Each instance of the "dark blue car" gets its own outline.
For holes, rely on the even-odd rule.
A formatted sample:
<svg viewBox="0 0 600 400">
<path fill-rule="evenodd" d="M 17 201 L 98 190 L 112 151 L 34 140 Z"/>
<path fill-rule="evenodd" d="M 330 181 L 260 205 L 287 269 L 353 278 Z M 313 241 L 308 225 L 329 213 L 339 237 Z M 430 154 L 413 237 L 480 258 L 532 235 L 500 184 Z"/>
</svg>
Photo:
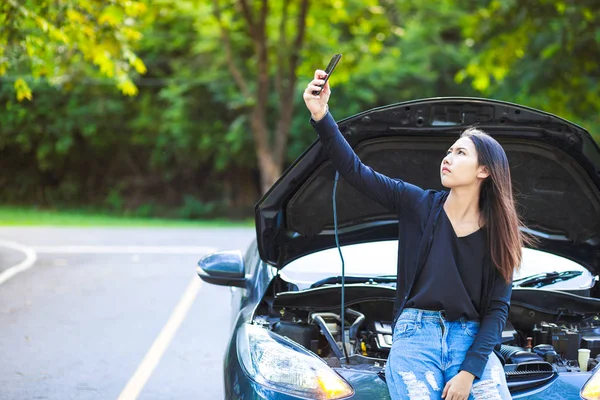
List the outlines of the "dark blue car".
<svg viewBox="0 0 600 400">
<path fill-rule="evenodd" d="M 226 399 L 389 399 L 384 369 L 391 345 L 391 324 L 396 282 L 398 219 L 340 178 L 336 191 L 337 226 L 334 226 L 333 188 L 335 172 L 319 141 L 315 141 L 286 171 L 255 206 L 256 238 L 244 254 L 238 250 L 213 253 L 199 261 L 198 273 L 205 282 L 232 287 L 233 327 L 223 366 Z M 558 117 L 515 104 L 474 98 L 435 98 L 408 102 L 370 110 L 339 122 L 340 130 L 363 162 L 378 171 L 423 187 L 442 190 L 437 167 L 446 150 L 466 127 L 476 124 L 499 141 L 508 155 L 517 205 L 527 228 L 541 240 L 537 249 L 525 249 L 521 269 L 514 278 L 509 317 L 502 335 L 501 349 L 506 377 L 513 399 L 600 399 L 600 195 L 600 149 L 585 129 Z M 340 251 L 345 261 L 344 291 L 342 287 Z M 336 248 L 336 228 L 341 248 Z"/>
</svg>

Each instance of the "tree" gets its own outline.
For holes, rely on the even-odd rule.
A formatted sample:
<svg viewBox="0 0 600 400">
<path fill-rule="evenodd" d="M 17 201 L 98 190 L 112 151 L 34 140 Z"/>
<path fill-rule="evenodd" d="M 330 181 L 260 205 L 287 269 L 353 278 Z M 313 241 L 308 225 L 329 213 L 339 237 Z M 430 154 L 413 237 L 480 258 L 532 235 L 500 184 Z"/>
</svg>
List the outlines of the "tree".
<svg viewBox="0 0 600 400">
<path fill-rule="evenodd" d="M 597 0 L 583 0 L 575 1 L 553 0 L 527 1 L 523 0 L 483 1 L 483 6 L 470 16 L 463 19 L 464 35 L 473 44 L 477 54 L 457 76 L 458 83 L 468 79 L 474 87 L 486 96 L 497 97 L 548 111 L 588 127 L 596 139 L 600 141 L 600 117 L 598 113 L 600 106 L 600 70 L 597 65 L 600 58 L 600 8 Z"/>
<path fill-rule="evenodd" d="M 144 2 L 129 0 L 65 0 L 61 1 L 15 0 L 5 0 L 0 5 L 0 77 L 4 76 L 3 80 L 14 81 L 14 88 L 19 101 L 32 98 L 31 88 L 27 81 L 29 76 L 36 79 L 44 77 L 54 86 L 67 86 L 85 77 L 101 76 L 113 80 L 122 93 L 128 95 L 136 95 L 137 89 L 130 76 L 132 69 L 141 74 L 146 73 L 146 66 L 133 50 L 133 46 L 141 37 L 137 25 L 147 8 Z M 93 64 L 96 68 L 85 68 Z"/>
<path fill-rule="evenodd" d="M 233 6 L 224 7 L 223 1 L 213 0 L 211 14 L 225 54 L 224 60 L 242 98 L 243 103 L 250 108 L 250 124 L 256 148 L 255 150 L 261 173 L 261 186 L 264 193 L 281 174 L 287 148 L 288 135 L 293 115 L 294 96 L 297 77 L 297 69 L 300 59 L 300 54 L 304 46 L 309 0 L 301 0 L 293 4 L 288 1 L 276 2 L 281 11 L 277 21 L 270 9 L 274 5 L 266 0 L 259 3 L 241 0 Z M 250 73 L 247 68 L 245 72 L 239 65 L 240 56 L 244 57 L 251 48 L 256 70 Z M 269 110 L 269 98 L 273 79 L 278 103 L 278 116 L 272 119 Z M 242 29 L 247 33 L 247 37 L 238 36 Z M 239 52 L 240 47 L 245 48 L 243 52 Z"/>
<path fill-rule="evenodd" d="M 0 169 L 6 172 L 0 178 L 0 201 L 54 207 L 102 207 L 112 211 L 176 217 L 219 215 L 239 216 L 242 212 L 250 214 L 258 192 L 254 154 L 251 138 L 229 127 L 237 115 L 213 98 L 207 87 L 197 80 L 198 66 L 194 63 L 195 19 L 188 13 L 181 14 L 170 2 L 162 2 L 147 10 L 141 29 L 143 37 L 137 44 L 137 52 L 148 67 L 148 74 L 134 79 L 140 93 L 135 97 L 123 96 L 113 89 L 114 83 L 108 79 L 80 79 L 70 87 L 51 87 L 45 79 L 32 82 L 31 87 L 35 95 L 31 101 L 16 101 L 11 85 L 0 85 L 0 125 Z"/>
<path fill-rule="evenodd" d="M 335 71 L 336 82 L 341 83 L 348 81 L 352 71 L 356 70 L 360 52 L 372 50 L 379 53 L 383 45 L 383 37 L 387 37 L 393 30 L 393 25 L 379 2 L 374 0 L 364 1 L 353 0 L 337 1 L 326 0 L 319 3 L 317 7 L 311 7 L 309 0 L 285 1 L 253 1 L 245 0 L 227 3 L 222 0 L 214 0 L 210 5 L 205 2 L 188 2 L 187 8 L 199 10 L 198 24 L 199 42 L 197 47 L 198 55 L 206 60 L 203 70 L 203 79 L 213 88 L 215 95 L 225 97 L 232 108 L 240 110 L 240 119 L 248 118 L 247 125 L 252 134 L 261 177 L 261 186 L 264 193 L 279 178 L 287 157 L 288 140 L 294 117 L 294 105 L 302 99 L 299 94 L 308 81 L 298 82 L 298 76 L 312 77 L 315 67 L 324 68 L 332 54 L 339 52 L 346 53 L 343 70 Z"/>
</svg>

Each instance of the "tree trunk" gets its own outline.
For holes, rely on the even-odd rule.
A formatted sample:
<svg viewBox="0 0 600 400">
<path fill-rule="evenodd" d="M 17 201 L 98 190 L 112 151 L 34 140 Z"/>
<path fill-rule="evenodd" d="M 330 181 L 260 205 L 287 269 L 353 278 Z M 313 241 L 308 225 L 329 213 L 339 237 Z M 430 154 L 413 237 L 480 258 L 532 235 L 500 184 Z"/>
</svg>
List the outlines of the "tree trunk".
<svg viewBox="0 0 600 400">
<path fill-rule="evenodd" d="M 254 139 L 256 146 L 255 148 L 260 172 L 260 180 L 261 194 L 264 194 L 280 176 L 282 171 L 282 164 L 278 164 L 268 139 L 268 130 L 265 119 L 259 108 L 255 108 L 252 114 L 251 122 Z"/>
<path fill-rule="evenodd" d="M 279 97 L 279 118 L 276 124 L 273 141 L 269 140 L 269 133 L 267 119 L 267 110 L 268 96 L 270 91 L 269 72 L 268 35 L 266 23 L 269 6 L 268 0 L 262 0 L 259 12 L 254 14 L 252 7 L 247 0 L 239 0 L 241 11 L 247 25 L 249 35 L 252 39 L 257 60 L 257 78 L 256 93 L 252 94 L 241 72 L 234 63 L 229 32 L 222 20 L 219 0 L 213 0 L 213 12 L 220 26 L 228 67 L 238 87 L 247 98 L 254 98 L 256 101 L 251 114 L 251 128 L 254 140 L 260 175 L 260 187 L 263 195 L 272 186 L 281 175 L 287 152 L 288 137 L 293 115 L 293 99 L 296 80 L 296 69 L 304 40 L 307 16 L 309 7 L 309 0 L 302 0 L 296 22 L 297 33 L 292 44 L 287 42 L 285 25 L 288 20 L 288 3 L 284 2 L 282 6 L 282 18 L 280 22 L 277 59 L 278 67 L 275 79 L 275 87 Z M 288 66 L 284 65 L 284 54 L 289 57 Z M 288 46 L 292 49 L 290 54 Z"/>
<path fill-rule="evenodd" d="M 282 171 L 282 167 L 276 164 L 271 156 L 266 156 L 263 154 L 259 154 L 259 162 L 261 181 L 261 195 L 267 192 L 272 185 L 277 181 L 281 175 Z"/>
</svg>

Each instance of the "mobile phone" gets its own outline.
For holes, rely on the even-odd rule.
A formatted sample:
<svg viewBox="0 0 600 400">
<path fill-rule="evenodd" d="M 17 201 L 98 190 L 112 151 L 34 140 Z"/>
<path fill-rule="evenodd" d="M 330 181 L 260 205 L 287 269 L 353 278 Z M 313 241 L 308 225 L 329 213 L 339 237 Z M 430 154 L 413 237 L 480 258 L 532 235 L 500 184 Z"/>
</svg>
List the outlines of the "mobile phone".
<svg viewBox="0 0 600 400">
<path fill-rule="evenodd" d="M 317 91 L 313 91 L 312 94 L 315 95 L 319 95 L 323 89 L 333 71 L 342 57 L 342 54 L 335 54 L 331 59 L 326 69 L 325 70 L 326 75 L 324 84 L 320 87 L 322 88 Z"/>
</svg>

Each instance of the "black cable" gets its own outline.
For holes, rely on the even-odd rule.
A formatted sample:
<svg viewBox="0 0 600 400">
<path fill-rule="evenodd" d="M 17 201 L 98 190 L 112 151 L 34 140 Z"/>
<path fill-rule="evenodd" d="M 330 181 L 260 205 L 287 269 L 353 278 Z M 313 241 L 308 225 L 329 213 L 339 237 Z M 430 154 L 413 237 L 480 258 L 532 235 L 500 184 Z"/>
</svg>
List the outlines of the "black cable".
<svg viewBox="0 0 600 400">
<path fill-rule="evenodd" d="M 349 358 L 347 352 L 345 344 L 344 315 L 345 301 L 345 279 L 344 260 L 339 243 L 337 223 L 336 195 L 336 190 L 339 177 L 339 173 L 337 170 L 334 181 L 333 194 L 333 201 L 334 223 L 334 232 L 336 244 L 341 259 L 342 265 L 342 277 L 341 282 L 342 286 L 341 293 L 341 339 L 343 351 L 347 362 L 349 362 Z"/>
</svg>

